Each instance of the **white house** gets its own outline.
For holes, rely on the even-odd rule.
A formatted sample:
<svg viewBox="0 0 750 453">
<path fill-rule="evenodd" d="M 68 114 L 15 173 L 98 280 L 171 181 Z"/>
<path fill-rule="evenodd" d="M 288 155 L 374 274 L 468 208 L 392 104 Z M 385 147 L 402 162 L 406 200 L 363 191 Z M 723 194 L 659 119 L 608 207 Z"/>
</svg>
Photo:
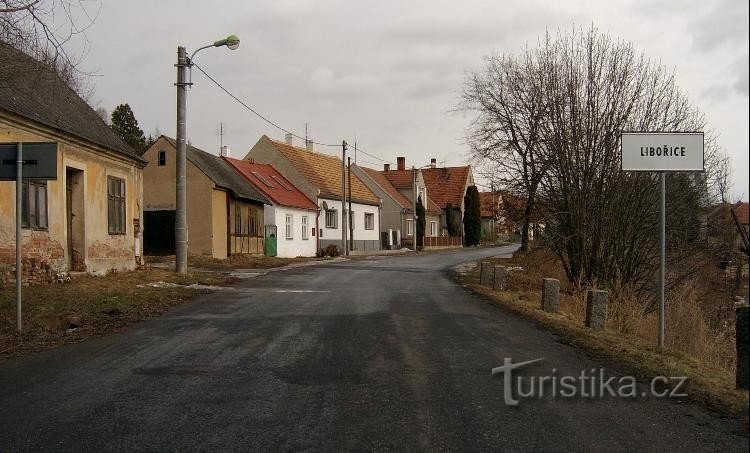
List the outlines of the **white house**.
<svg viewBox="0 0 750 453">
<path fill-rule="evenodd" d="M 273 204 L 264 206 L 264 216 L 266 227 L 275 226 L 277 231 L 265 231 L 266 253 L 281 257 L 303 257 L 315 256 L 318 249 L 315 234 L 319 212 L 318 206 L 271 165 L 222 157 L 229 164 L 253 186 L 265 196 Z"/>
<path fill-rule="evenodd" d="M 283 142 L 272 140 L 264 134 L 243 159 L 246 161 L 270 164 L 280 172 L 311 200 L 315 200 L 317 206 L 320 210 L 313 233 L 316 238 L 318 250 L 331 245 L 341 246 L 343 212 L 341 208 L 342 176 L 342 161 L 338 157 L 313 151 L 311 142 L 307 142 L 307 148 L 299 148 L 292 145 L 290 136 Z M 381 250 L 380 230 L 380 211 L 382 200 L 363 183 L 355 172 L 351 172 L 351 207 L 354 228 L 351 242 L 355 251 Z M 349 209 L 347 201 L 346 212 Z"/>
</svg>

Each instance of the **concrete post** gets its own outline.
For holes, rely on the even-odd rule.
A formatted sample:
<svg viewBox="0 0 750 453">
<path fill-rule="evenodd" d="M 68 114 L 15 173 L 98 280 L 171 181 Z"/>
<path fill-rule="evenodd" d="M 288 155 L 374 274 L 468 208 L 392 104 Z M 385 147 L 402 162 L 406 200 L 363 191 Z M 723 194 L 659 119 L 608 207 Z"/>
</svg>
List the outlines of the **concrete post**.
<svg viewBox="0 0 750 453">
<path fill-rule="evenodd" d="M 187 163 L 186 154 L 186 87 L 189 83 L 186 76 L 186 69 L 189 65 L 185 47 L 178 46 L 177 77 L 177 113 L 176 136 L 176 198 L 175 221 L 175 271 L 181 274 L 187 274 L 187 199 L 186 176 Z"/>
<path fill-rule="evenodd" d="M 604 330 L 606 323 L 607 313 L 608 295 L 607 291 L 599 290 L 590 290 L 587 292 L 586 303 L 586 327 L 598 330 Z"/>
<path fill-rule="evenodd" d="M 748 328 L 748 312 L 749 308 L 747 306 L 736 308 L 736 388 L 747 390 L 749 386 L 748 369 L 750 365 L 749 360 L 749 338 L 750 332 Z"/>
<path fill-rule="evenodd" d="M 560 285 L 559 280 L 551 278 L 544 278 L 543 281 L 541 307 L 543 311 L 553 313 L 558 313 L 560 309 L 559 293 Z"/>
<path fill-rule="evenodd" d="M 489 287 L 491 286 L 492 276 L 492 268 L 489 262 L 482 261 L 480 264 L 480 285 Z"/>
<path fill-rule="evenodd" d="M 496 291 L 503 291 L 505 290 L 508 271 L 507 267 L 500 265 L 496 265 L 494 268 L 494 284 L 493 289 Z"/>
</svg>

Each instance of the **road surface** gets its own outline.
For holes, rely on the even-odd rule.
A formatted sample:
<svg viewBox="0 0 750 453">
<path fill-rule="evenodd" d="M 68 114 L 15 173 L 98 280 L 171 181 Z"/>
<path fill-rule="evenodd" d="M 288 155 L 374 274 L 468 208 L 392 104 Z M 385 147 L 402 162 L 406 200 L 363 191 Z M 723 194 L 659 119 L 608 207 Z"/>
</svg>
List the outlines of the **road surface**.
<svg viewBox="0 0 750 453">
<path fill-rule="evenodd" d="M 748 451 L 748 439 L 739 421 L 717 415 L 689 402 L 650 398 L 525 398 L 512 408 L 504 402 L 504 379 L 489 372 L 510 357 L 515 363 L 544 357 L 529 373 L 570 373 L 603 366 L 616 375 L 616 370 L 558 342 L 554 335 L 482 301 L 451 281 L 445 270 L 461 262 L 509 252 L 510 248 L 481 248 L 405 257 L 379 257 L 279 271 L 242 282 L 236 290 L 212 293 L 118 334 L 0 363 L 0 451 L 43 450 L 274 450 L 525 450 L 630 451 L 635 450 Z"/>
</svg>

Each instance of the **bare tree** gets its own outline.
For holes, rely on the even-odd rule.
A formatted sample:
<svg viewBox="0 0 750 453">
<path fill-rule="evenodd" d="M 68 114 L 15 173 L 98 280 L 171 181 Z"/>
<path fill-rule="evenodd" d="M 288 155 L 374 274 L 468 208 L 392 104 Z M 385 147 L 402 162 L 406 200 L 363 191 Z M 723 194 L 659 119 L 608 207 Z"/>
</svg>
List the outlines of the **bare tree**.
<svg viewBox="0 0 750 453">
<path fill-rule="evenodd" d="M 90 98 L 92 89 L 88 82 L 88 74 L 81 69 L 81 62 L 85 55 L 85 49 L 77 55 L 68 50 L 68 44 L 76 38 L 81 38 L 86 43 L 85 32 L 95 21 L 100 11 L 100 2 L 95 0 L 0 0 L 0 40 L 31 55 L 37 59 L 46 63 L 56 71 L 65 82 L 85 99 Z"/>
<path fill-rule="evenodd" d="M 465 80 L 459 109 L 476 114 L 467 131 L 467 137 L 474 159 L 494 174 L 492 180 L 498 182 L 505 189 L 522 194 L 526 200 L 524 219 L 521 230 L 521 250 L 529 251 L 529 230 L 536 203 L 537 190 L 548 168 L 543 132 L 543 125 L 548 112 L 547 99 L 544 95 L 546 79 L 545 54 L 547 50 L 546 45 L 540 50 L 526 49 L 520 56 L 508 55 L 499 55 L 487 57 L 485 70 L 471 72 Z"/>
</svg>

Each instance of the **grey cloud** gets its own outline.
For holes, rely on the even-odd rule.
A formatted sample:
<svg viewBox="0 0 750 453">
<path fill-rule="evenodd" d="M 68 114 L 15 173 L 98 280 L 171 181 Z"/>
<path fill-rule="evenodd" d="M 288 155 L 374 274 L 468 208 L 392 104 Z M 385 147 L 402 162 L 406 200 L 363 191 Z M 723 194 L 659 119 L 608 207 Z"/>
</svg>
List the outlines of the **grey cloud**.
<svg viewBox="0 0 750 453">
<path fill-rule="evenodd" d="M 693 21 L 690 28 L 694 29 L 693 36 L 693 45 L 695 49 L 704 52 L 709 52 L 726 44 L 747 43 L 748 35 L 748 2 L 744 0 L 722 0 L 715 3 L 712 9 L 706 14 Z"/>
</svg>

